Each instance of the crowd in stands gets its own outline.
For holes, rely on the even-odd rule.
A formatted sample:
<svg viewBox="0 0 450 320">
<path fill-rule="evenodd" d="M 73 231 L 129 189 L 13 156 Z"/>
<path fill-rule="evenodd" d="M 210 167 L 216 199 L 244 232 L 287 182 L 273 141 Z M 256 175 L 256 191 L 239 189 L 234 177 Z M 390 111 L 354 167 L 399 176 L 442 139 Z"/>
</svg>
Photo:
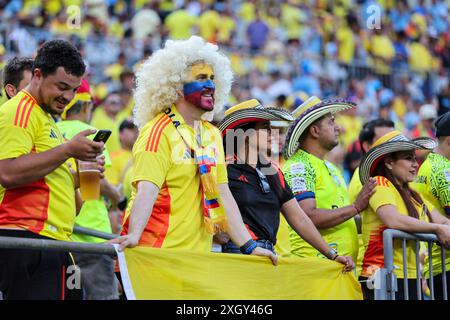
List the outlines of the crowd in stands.
<svg viewBox="0 0 450 320">
<path fill-rule="evenodd" d="M 340 129 L 339 144 L 325 156 L 343 175 L 343 179 L 348 185 L 366 151 L 358 139 L 364 123 L 374 119 L 392 121 L 396 130 L 408 139 L 423 137 L 436 138 L 435 120 L 450 110 L 450 34 L 448 16 L 449 7 L 446 1 L 430 0 L 366 0 L 305 0 L 199 1 L 49 0 L 44 2 L 32 0 L 13 0 L 0 4 L 0 71 L 15 57 L 34 58 L 40 46 L 51 39 L 66 39 L 77 48 L 86 66 L 84 77 L 92 102 L 82 107 L 90 110 L 79 119 L 77 115 L 83 109 L 74 107 L 69 114 L 97 129 L 108 128 L 113 132 L 106 144 L 107 154 L 105 177 L 113 191 L 102 191 L 111 224 L 107 232 L 117 233 L 121 231 L 127 202 L 133 191 L 131 182 L 133 175 L 132 149 L 140 132 L 132 120 L 135 103 L 136 76 L 145 61 L 163 46 L 168 39 L 188 39 L 193 35 L 199 35 L 208 42 L 217 44 L 230 60 L 234 78 L 230 93 L 225 102 L 225 109 L 251 99 L 257 99 L 264 107 L 280 107 L 292 112 L 313 95 L 324 100 L 343 98 L 356 107 L 339 110 L 335 120 Z M 3 89 L 0 101 L 1 105 L 13 96 Z M 349 205 L 348 211 L 357 215 L 362 211 Z M 216 124 L 223 120 L 223 115 L 213 120 Z M 419 164 L 426 159 L 419 154 L 418 159 Z M 63 135 L 67 141 L 79 132 L 69 136 Z M 23 70 L 32 71 L 30 65 Z M 285 126 L 281 133 L 287 134 Z"/>
<path fill-rule="evenodd" d="M 362 1 L 352 0 L 330 1 L 323 0 L 257 1 L 148 1 L 52 0 L 45 2 L 29 0 L 13 0 L 0 7 L 0 68 L 13 56 L 32 56 L 43 41 L 55 38 L 67 38 L 80 49 L 88 67 L 87 74 L 97 106 L 113 91 L 120 95 L 123 112 L 117 116 L 130 115 L 133 103 L 131 93 L 136 68 L 168 39 L 186 39 L 193 34 L 198 34 L 208 41 L 219 44 L 229 56 L 236 77 L 228 105 L 254 97 L 266 105 L 278 105 L 291 109 L 299 99 L 314 95 L 324 98 L 333 97 L 345 98 L 358 104 L 357 110 L 343 116 L 339 121 L 343 128 L 342 147 L 345 154 L 352 154 L 350 144 L 356 140 L 358 130 L 346 130 L 351 127 L 359 130 L 364 121 L 380 116 L 391 119 L 411 137 L 416 130 L 424 131 L 419 110 L 422 105 L 433 104 L 440 114 L 449 109 L 450 36 L 448 18 L 448 7 L 444 1 Z M 374 5 L 379 16 L 379 26 L 369 24 Z M 352 171 L 346 163 L 345 167 L 350 177 Z M 104 113 L 100 111 L 93 118 L 103 117 Z M 115 134 L 115 149 L 119 145 Z M 108 113 L 115 120 L 113 113 Z"/>
</svg>

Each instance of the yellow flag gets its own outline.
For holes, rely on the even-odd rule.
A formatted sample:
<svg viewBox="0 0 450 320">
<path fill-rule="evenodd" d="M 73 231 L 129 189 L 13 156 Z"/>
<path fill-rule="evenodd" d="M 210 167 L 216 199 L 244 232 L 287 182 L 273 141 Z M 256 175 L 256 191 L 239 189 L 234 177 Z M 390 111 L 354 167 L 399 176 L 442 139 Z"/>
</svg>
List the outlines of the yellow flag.
<svg viewBox="0 0 450 320">
<path fill-rule="evenodd" d="M 262 257 L 237 254 L 211 253 L 200 253 L 174 249 L 160 249 L 145 247 L 139 247 L 132 249 L 126 249 L 123 253 L 119 253 L 119 264 L 125 291 L 128 299 L 148 300 L 152 299 L 165 300 L 235 300 L 362 300 L 362 295 L 360 286 L 353 273 L 342 274 L 342 265 L 333 261 L 317 258 L 280 257 L 278 266 L 273 266 L 268 258 Z"/>
</svg>

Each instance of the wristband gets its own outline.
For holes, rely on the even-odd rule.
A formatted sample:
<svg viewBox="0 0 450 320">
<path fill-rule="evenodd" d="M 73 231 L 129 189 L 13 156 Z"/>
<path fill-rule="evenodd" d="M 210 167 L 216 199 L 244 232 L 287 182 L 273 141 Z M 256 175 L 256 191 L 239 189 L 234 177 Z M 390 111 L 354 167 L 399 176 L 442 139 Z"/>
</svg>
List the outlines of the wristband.
<svg viewBox="0 0 450 320">
<path fill-rule="evenodd" d="M 240 248 L 241 253 L 248 255 L 252 253 L 257 246 L 257 244 L 253 239 L 249 239 L 244 245 L 243 244 Z"/>
<path fill-rule="evenodd" d="M 328 259 L 333 260 L 334 260 L 338 257 L 338 253 L 335 249 L 331 248 L 329 252 L 327 252 L 327 255 L 326 255 Z"/>
</svg>

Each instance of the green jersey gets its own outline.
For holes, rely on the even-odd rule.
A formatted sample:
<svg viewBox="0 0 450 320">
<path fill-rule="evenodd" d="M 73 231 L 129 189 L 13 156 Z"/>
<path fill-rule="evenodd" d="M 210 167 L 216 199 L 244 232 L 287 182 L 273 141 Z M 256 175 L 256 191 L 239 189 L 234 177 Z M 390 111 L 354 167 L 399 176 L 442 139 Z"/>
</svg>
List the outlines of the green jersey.
<svg viewBox="0 0 450 320">
<path fill-rule="evenodd" d="M 417 178 L 412 185 L 415 190 L 427 201 L 443 215 L 447 217 L 450 215 L 450 160 L 440 154 L 434 153 L 430 153 L 419 169 Z M 432 258 L 433 271 L 434 275 L 442 273 L 441 254 L 441 247 L 437 245 L 433 245 Z M 450 270 L 450 251 L 446 249 L 446 271 Z M 429 269 L 428 257 L 427 257 L 424 268 L 425 275 L 428 277 Z M 431 210 L 434 208 L 428 208 Z"/>
<path fill-rule="evenodd" d="M 301 201 L 310 198 L 315 199 L 317 208 L 331 210 L 346 206 L 350 204 L 348 193 L 346 184 L 338 168 L 328 161 L 319 159 L 319 158 L 300 149 L 290 158 L 285 163 L 282 170 L 286 180 L 290 186 L 297 201 Z M 333 227 L 319 230 L 322 236 L 328 244 L 330 246 L 337 250 L 340 255 L 352 256 L 356 262 L 358 251 L 358 242 L 356 225 L 353 218 Z M 324 256 L 305 241 L 292 229 L 290 229 L 290 235 L 291 249 L 292 253 L 302 257 L 308 257 L 315 256 L 322 257 Z"/>
<path fill-rule="evenodd" d="M 98 200 L 90 200 L 84 201 L 83 205 L 79 213 L 75 219 L 75 224 L 79 226 L 88 228 L 108 233 L 112 232 L 108 211 L 102 198 Z M 65 139 L 68 140 L 72 139 L 75 135 L 82 131 L 90 129 L 98 130 L 97 129 L 83 122 L 75 120 L 68 120 L 57 122 L 57 125 Z M 79 242 L 88 242 L 93 243 L 104 242 L 106 240 L 90 236 L 75 234 L 75 233 L 71 235 L 71 240 Z M 109 154 L 105 147 L 103 154 L 105 157 L 105 168 L 111 165 Z M 91 135 L 91 140 L 95 135 Z"/>
</svg>

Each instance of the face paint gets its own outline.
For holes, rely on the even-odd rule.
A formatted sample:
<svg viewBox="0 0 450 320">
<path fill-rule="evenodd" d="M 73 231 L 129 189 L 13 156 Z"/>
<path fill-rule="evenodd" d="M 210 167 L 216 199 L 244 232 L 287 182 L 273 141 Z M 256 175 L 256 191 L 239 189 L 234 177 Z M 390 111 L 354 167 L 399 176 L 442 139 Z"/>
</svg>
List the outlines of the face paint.
<svg viewBox="0 0 450 320">
<path fill-rule="evenodd" d="M 213 81 L 214 77 L 213 71 L 210 65 L 202 63 L 197 63 L 192 66 L 190 72 L 189 78 L 187 83 L 183 85 L 183 91 L 185 100 L 198 107 L 206 111 L 211 111 L 214 107 L 214 98 L 215 86 Z"/>
</svg>

